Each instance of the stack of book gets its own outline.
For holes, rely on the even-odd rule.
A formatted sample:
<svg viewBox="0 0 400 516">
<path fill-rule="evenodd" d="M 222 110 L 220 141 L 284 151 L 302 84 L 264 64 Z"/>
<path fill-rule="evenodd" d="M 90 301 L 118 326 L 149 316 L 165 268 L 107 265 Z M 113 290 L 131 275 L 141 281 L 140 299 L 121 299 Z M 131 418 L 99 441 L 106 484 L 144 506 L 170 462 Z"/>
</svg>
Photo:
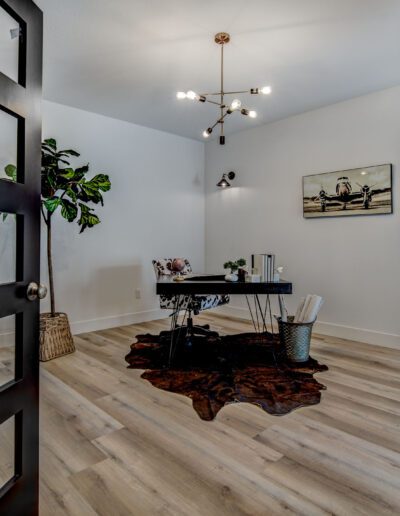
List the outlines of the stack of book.
<svg viewBox="0 0 400 516">
<path fill-rule="evenodd" d="M 259 274 L 262 282 L 271 282 L 274 280 L 275 262 L 275 255 L 271 254 L 260 254 L 258 255 L 252 255 L 251 265 L 253 274 Z"/>
</svg>

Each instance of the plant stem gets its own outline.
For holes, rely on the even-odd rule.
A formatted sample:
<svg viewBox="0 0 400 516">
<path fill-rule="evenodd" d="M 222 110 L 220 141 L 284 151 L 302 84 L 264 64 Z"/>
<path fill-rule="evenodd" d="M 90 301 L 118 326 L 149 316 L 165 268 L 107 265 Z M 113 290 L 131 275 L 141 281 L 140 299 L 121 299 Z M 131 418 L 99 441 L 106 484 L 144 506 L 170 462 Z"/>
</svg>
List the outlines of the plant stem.
<svg viewBox="0 0 400 516">
<path fill-rule="evenodd" d="M 49 211 L 47 221 L 47 254 L 48 266 L 49 282 L 50 292 L 51 312 L 51 316 L 55 318 L 55 308 L 54 285 L 53 271 L 52 256 L 52 234 L 51 217 L 52 215 Z"/>
</svg>

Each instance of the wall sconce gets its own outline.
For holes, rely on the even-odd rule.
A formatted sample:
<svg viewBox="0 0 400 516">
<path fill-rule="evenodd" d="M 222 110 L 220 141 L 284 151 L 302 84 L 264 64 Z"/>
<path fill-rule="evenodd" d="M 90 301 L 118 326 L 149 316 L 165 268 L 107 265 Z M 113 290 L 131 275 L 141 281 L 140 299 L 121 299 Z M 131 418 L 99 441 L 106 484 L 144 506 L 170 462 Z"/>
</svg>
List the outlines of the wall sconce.
<svg viewBox="0 0 400 516">
<path fill-rule="evenodd" d="M 222 176 L 222 179 L 215 185 L 221 188 L 226 188 L 231 186 L 231 185 L 227 179 L 227 178 L 232 181 L 235 177 L 236 176 L 235 172 L 232 171 L 227 174 L 224 173 Z"/>
</svg>

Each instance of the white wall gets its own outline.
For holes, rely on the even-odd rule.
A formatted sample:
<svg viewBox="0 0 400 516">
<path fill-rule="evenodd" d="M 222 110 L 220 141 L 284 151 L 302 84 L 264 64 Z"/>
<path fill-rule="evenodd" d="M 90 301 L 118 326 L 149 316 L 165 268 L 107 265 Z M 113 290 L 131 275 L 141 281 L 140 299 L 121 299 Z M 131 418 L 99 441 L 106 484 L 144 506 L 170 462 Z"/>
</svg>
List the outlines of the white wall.
<svg viewBox="0 0 400 516">
<path fill-rule="evenodd" d="M 80 234 L 78 224 L 65 222 L 59 215 L 54 228 L 54 260 L 57 309 L 68 313 L 75 331 L 85 331 L 96 328 L 113 326 L 158 317 L 158 300 L 155 294 L 155 281 L 151 258 L 163 256 L 184 256 L 189 258 L 196 270 L 204 269 L 204 147 L 202 143 L 76 109 L 48 102 L 43 102 L 43 137 L 55 137 L 60 148 L 74 148 L 82 154 L 74 164 L 90 162 L 90 174 L 109 173 L 113 188 L 104 195 L 106 206 L 98 208 L 101 224 Z M 47 283 L 44 237 L 42 243 L 42 279 Z M 141 289 L 141 299 L 135 299 L 135 289 Z M 48 301 L 42 305 L 42 310 L 48 310 Z"/>
<path fill-rule="evenodd" d="M 184 256 L 189 258 L 196 270 L 204 270 L 204 147 L 202 143 L 72 108 L 48 102 L 43 102 L 43 137 L 56 137 L 60 148 L 74 148 L 82 154 L 74 161 L 75 165 L 90 162 L 90 176 L 101 172 L 110 174 L 112 189 L 104 195 L 106 206 L 98 208 L 101 224 L 80 234 L 77 223 L 68 223 L 58 215 L 54 218 L 54 268 L 57 310 L 67 312 L 75 332 L 85 331 L 156 318 L 160 315 L 151 260 L 155 257 L 170 256 Z M 12 244 L 16 237 L 12 232 L 14 221 L 12 215 L 0 227 L 0 281 L 12 281 L 11 270 L 15 259 Z M 45 235 L 42 231 L 42 281 L 48 284 L 46 262 Z M 10 141 L 6 148 L 0 148 L 2 166 L 11 160 L 13 145 Z M 2 134 L 11 134 L 10 121 L 1 119 Z M 2 320 L 2 332 L 12 329 L 11 320 Z M 42 304 L 42 311 L 49 310 L 49 299 Z M 141 299 L 135 299 L 136 288 L 141 290 Z"/>
<path fill-rule="evenodd" d="M 206 270 L 218 271 L 225 260 L 243 256 L 247 258 L 254 252 L 274 252 L 278 263 L 285 267 L 285 277 L 294 282 L 294 295 L 286 298 L 292 311 L 300 297 L 308 293 L 319 293 L 327 300 L 320 315 L 318 330 L 325 333 L 373 342 L 400 345 L 400 319 L 398 311 L 400 299 L 400 217 L 398 201 L 399 185 L 397 178 L 400 162 L 400 88 L 397 87 L 313 111 L 278 122 L 229 136 L 225 147 L 218 146 L 214 140 L 206 144 Z M 302 215 L 302 175 L 311 174 L 385 163 L 394 163 L 394 215 L 321 219 L 304 219 Z M 233 188 L 221 191 L 215 185 L 222 172 L 238 172 Z M 242 300 L 233 299 L 230 306 L 240 308 L 232 312 L 245 315 Z"/>
</svg>

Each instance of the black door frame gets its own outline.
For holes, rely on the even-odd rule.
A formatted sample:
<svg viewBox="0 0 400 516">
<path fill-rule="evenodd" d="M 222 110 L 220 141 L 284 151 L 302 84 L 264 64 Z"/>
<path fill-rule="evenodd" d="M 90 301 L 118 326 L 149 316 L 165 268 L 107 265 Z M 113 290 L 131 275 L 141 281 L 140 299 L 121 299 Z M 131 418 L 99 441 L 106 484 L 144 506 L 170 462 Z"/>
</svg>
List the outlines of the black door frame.
<svg viewBox="0 0 400 516">
<path fill-rule="evenodd" d="M 15 357 L 15 379 L 0 387 L 0 424 L 15 415 L 15 473 L 13 478 L 0 488 L 0 514 L 21 515 L 38 515 L 39 417 L 39 365 L 38 354 L 39 332 L 39 301 L 28 301 L 26 295 L 27 286 L 31 282 L 39 282 L 40 272 L 40 211 L 41 123 L 42 53 L 42 11 L 30 0 L 0 0 L 0 7 L 18 21 L 21 29 L 19 48 L 19 73 L 18 84 L 0 72 L 0 109 L 18 119 L 18 136 L 17 159 L 18 183 L 0 179 L 0 212 L 16 213 L 17 235 L 16 283 L 0 285 L 0 318 L 16 314 Z"/>
</svg>

